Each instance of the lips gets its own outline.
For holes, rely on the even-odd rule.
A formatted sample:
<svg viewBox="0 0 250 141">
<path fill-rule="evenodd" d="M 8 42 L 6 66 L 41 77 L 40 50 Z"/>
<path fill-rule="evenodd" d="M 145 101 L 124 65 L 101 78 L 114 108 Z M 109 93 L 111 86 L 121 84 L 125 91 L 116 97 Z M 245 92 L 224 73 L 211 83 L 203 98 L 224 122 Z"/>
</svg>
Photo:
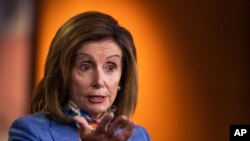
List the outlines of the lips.
<svg viewBox="0 0 250 141">
<path fill-rule="evenodd" d="M 106 100 L 106 96 L 90 95 L 92 96 L 87 96 L 88 101 L 92 103 L 97 103 L 95 104 L 100 103 L 101 103 L 105 101 Z"/>
</svg>

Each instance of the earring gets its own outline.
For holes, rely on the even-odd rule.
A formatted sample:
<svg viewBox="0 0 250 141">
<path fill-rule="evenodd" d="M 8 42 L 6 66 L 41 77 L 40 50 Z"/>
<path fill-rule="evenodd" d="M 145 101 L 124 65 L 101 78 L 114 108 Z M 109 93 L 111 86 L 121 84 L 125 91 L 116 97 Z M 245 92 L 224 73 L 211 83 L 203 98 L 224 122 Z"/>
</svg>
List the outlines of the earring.
<svg viewBox="0 0 250 141">
<path fill-rule="evenodd" d="M 121 87 L 119 85 L 117 89 L 119 92 L 121 89 Z"/>
<path fill-rule="evenodd" d="M 113 112 L 113 114 L 116 110 L 117 109 L 115 105 L 112 105 L 112 106 L 108 108 L 107 112 L 110 112 L 108 113 Z"/>
</svg>

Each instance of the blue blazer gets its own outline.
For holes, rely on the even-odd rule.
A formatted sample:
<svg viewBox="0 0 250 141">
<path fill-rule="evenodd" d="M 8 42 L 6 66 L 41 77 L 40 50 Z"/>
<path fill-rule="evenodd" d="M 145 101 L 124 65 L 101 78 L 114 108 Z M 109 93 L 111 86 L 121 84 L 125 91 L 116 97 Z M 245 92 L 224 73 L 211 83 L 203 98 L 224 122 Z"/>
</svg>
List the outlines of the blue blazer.
<svg viewBox="0 0 250 141">
<path fill-rule="evenodd" d="M 14 122 L 9 130 L 9 141 L 80 141 L 80 138 L 78 133 L 77 132 L 77 128 L 74 123 L 70 124 L 58 122 L 54 120 L 48 118 L 41 112 L 39 112 L 32 115 L 28 115 L 20 118 L 18 119 Z M 150 141 L 150 139 L 149 135 L 146 130 L 142 127 L 138 125 L 135 128 L 134 132 L 128 141 Z"/>
</svg>

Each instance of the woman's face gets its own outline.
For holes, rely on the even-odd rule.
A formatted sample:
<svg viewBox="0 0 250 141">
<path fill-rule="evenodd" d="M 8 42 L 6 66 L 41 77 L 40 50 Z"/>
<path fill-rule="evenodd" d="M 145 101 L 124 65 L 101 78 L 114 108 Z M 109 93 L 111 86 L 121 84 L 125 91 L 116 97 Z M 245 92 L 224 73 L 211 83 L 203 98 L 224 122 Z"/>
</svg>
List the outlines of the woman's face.
<svg viewBox="0 0 250 141">
<path fill-rule="evenodd" d="M 117 44 L 111 39 L 104 39 L 106 40 L 96 41 L 90 42 L 84 45 L 78 50 L 73 67 L 72 72 L 72 78 L 71 83 L 72 81 L 71 89 L 70 98 L 76 103 L 79 108 L 88 112 L 97 118 L 109 108 L 113 103 L 116 97 L 121 76 L 122 70 L 122 54 L 121 50 Z"/>
</svg>

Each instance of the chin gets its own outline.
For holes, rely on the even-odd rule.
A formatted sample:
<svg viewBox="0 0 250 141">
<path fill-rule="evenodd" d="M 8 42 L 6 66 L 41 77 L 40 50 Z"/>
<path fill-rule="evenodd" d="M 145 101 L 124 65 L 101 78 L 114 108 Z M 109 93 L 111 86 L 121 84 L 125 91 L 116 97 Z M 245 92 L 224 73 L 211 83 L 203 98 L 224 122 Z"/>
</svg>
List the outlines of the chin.
<svg viewBox="0 0 250 141">
<path fill-rule="evenodd" d="M 89 109 L 89 113 L 97 115 L 102 113 L 106 112 L 108 108 L 104 107 L 93 107 Z"/>
</svg>

